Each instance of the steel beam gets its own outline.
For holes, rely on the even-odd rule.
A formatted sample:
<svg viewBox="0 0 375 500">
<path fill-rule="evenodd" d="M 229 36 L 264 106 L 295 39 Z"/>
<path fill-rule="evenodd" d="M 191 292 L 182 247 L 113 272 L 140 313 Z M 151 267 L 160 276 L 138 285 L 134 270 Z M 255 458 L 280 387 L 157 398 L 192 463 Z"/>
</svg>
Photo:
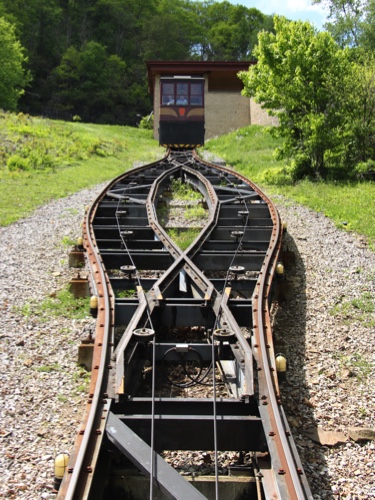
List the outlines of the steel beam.
<svg viewBox="0 0 375 500">
<path fill-rule="evenodd" d="M 151 460 L 151 448 L 125 424 L 116 416 L 110 411 L 107 422 L 106 431 L 109 440 L 121 451 L 145 474 L 150 476 L 152 467 Z M 160 489 L 169 499 L 182 500 L 204 500 L 206 499 L 193 485 L 189 483 L 174 469 L 157 454 L 153 452 L 154 461 L 154 477 L 152 479 Z"/>
<path fill-rule="evenodd" d="M 167 415 L 186 415 L 188 409 L 190 413 L 197 416 L 202 415 L 212 416 L 212 410 L 214 402 L 212 398 L 176 398 L 156 397 L 154 400 L 155 410 L 156 414 Z M 258 407 L 255 400 L 227 398 L 216 398 L 216 404 L 217 414 L 223 416 L 237 415 L 238 416 L 259 416 Z M 143 397 L 132 397 L 120 403 L 115 403 L 112 409 L 117 414 L 139 415 L 151 413 L 152 402 L 151 398 Z"/>
</svg>

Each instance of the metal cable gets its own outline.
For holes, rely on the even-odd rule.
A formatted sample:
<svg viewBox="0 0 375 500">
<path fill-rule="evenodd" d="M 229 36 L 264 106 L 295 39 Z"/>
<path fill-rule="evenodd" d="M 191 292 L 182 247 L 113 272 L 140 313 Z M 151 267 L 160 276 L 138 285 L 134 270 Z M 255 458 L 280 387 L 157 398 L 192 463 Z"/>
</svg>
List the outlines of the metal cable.
<svg viewBox="0 0 375 500">
<path fill-rule="evenodd" d="M 216 390 L 215 367 L 216 364 L 215 359 L 215 343 L 214 336 L 212 336 L 212 354 L 213 376 L 212 382 L 213 392 L 213 408 L 214 430 L 215 476 L 215 500 L 219 500 L 219 486 L 218 455 L 217 432 L 217 419 L 216 396 Z M 213 331 L 214 332 L 218 324 L 220 316 L 222 303 L 224 299 L 224 294 L 229 280 L 230 270 L 234 263 L 240 248 L 241 248 L 249 218 L 249 213 L 246 199 L 243 199 L 248 213 L 247 214 L 243 224 L 243 233 L 239 239 L 238 244 L 227 271 L 221 296 L 221 302 L 219 306 L 219 310 L 215 320 Z M 227 181 L 232 185 L 239 195 L 241 194 L 236 185 L 231 181 Z"/>
<path fill-rule="evenodd" d="M 150 485 L 149 496 L 150 500 L 153 500 L 154 492 L 154 480 L 155 458 L 156 458 L 154 448 L 155 422 L 155 386 L 156 378 L 155 374 L 156 360 L 156 349 L 155 334 L 152 343 L 152 366 L 151 411 L 151 432 L 150 455 L 150 480 L 149 487 Z M 126 240 L 121 233 L 121 225 L 120 218 L 118 214 L 120 201 L 119 199 L 116 211 L 116 217 L 117 225 L 122 243 L 133 268 L 135 269 L 135 278 L 144 295 L 146 306 L 147 320 L 145 323 L 144 327 L 148 326 L 155 332 L 152 322 L 149 306 L 145 292 L 141 286 L 141 282 L 138 270 L 136 267 L 129 248 L 126 242 Z M 122 195 L 125 195 L 129 187 L 129 186 L 124 188 Z"/>
<path fill-rule="evenodd" d="M 213 379 L 212 388 L 213 386 L 213 411 L 214 433 L 214 452 L 215 474 L 215 500 L 219 500 L 219 491 L 218 456 L 217 431 L 217 419 L 216 396 L 216 390 L 215 367 L 215 348 L 214 337 L 212 334 L 212 347 Z"/>
<path fill-rule="evenodd" d="M 141 281 L 138 270 L 136 267 L 129 248 L 126 242 L 126 240 L 121 233 L 121 225 L 120 218 L 118 214 L 120 204 L 121 200 L 119 199 L 117 206 L 116 213 L 115 212 L 116 217 L 117 225 L 120 237 L 126 253 L 131 263 L 135 270 L 135 279 L 139 287 L 141 287 Z M 149 308 L 148 302 L 146 299 L 146 304 L 147 322 L 142 326 L 146 327 L 149 325 L 150 328 L 153 329 Z M 130 186 L 126 186 L 122 193 L 124 197 L 127 192 Z"/>
<path fill-rule="evenodd" d="M 150 449 L 151 447 L 150 456 L 150 500 L 153 500 L 154 482 L 154 468 L 156 456 L 154 450 L 154 443 L 155 421 L 155 381 L 156 377 L 155 373 L 156 361 L 156 348 L 155 335 L 152 344 L 152 383 L 151 406 L 151 438 Z"/>
<path fill-rule="evenodd" d="M 190 352 L 192 351 L 196 354 L 197 358 L 195 361 L 198 363 L 198 372 L 197 376 L 193 377 L 188 371 L 184 362 L 188 361 L 184 359 L 183 353 L 178 353 L 181 361 L 181 365 L 185 376 L 187 376 L 190 380 L 190 382 L 184 383 L 180 383 L 173 381 L 167 376 L 162 376 L 170 385 L 181 388 L 187 388 L 196 385 L 201 378 L 201 376 L 203 369 L 203 365 L 202 367 L 203 362 L 202 358 L 199 352 L 195 349 L 191 347 Z M 162 358 L 162 364 L 163 366 L 169 353 L 177 352 L 174 347 L 167 350 L 164 354 Z"/>
<path fill-rule="evenodd" d="M 248 223 L 249 217 L 249 213 L 247 201 L 246 199 L 243 199 L 246 208 L 248 212 L 245 219 L 243 223 L 243 233 L 239 239 L 238 244 L 231 261 L 226 274 L 223 288 L 221 294 L 222 298 L 221 302 L 219 306 L 219 311 L 216 317 L 214 327 L 214 331 L 216 328 L 218 323 L 221 310 L 221 304 L 224 298 L 224 294 L 229 280 L 230 270 L 234 263 L 240 248 L 242 247 L 242 243 L 245 236 L 246 228 Z M 240 197 L 241 194 L 238 189 L 236 184 L 229 180 L 227 181 L 237 192 Z"/>
</svg>

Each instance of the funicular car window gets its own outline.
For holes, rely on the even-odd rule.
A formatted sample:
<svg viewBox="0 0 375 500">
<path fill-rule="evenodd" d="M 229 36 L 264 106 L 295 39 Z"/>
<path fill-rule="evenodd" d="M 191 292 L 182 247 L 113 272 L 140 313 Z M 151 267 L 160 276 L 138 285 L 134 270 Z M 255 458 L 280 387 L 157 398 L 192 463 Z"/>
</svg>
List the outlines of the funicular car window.
<svg viewBox="0 0 375 500">
<path fill-rule="evenodd" d="M 189 91 L 188 93 L 189 88 L 189 84 L 187 83 L 178 83 L 176 86 L 176 104 L 179 105 L 188 105 L 189 103 L 188 99 L 189 97 Z"/>
<path fill-rule="evenodd" d="M 203 83 L 182 82 L 176 83 L 168 82 L 162 82 L 161 95 L 161 105 L 179 105 L 202 106 L 203 102 Z"/>
<path fill-rule="evenodd" d="M 175 85 L 172 83 L 163 83 L 162 86 L 162 104 L 165 105 L 173 105 L 175 102 Z"/>
<path fill-rule="evenodd" d="M 190 104 L 193 105 L 202 105 L 203 100 L 202 93 L 203 87 L 201 83 L 192 83 L 190 86 Z"/>
<path fill-rule="evenodd" d="M 177 95 L 183 95 L 187 96 L 188 94 L 188 83 L 178 83 L 177 86 Z"/>
</svg>

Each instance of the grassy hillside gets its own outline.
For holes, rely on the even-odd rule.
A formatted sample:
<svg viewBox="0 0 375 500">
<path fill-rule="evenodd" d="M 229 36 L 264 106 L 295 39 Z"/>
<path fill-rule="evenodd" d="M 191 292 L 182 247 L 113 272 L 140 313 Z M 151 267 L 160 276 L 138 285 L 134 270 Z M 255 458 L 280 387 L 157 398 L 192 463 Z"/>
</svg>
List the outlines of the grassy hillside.
<svg viewBox="0 0 375 500">
<path fill-rule="evenodd" d="M 321 212 L 332 219 L 338 227 L 357 232 L 366 236 L 372 249 L 375 249 L 375 182 L 313 182 L 305 180 L 293 185 L 272 185 L 268 179 L 272 179 L 272 170 L 281 168 L 285 163 L 273 160 L 273 152 L 279 142 L 271 137 L 267 129 L 259 126 L 250 126 L 227 135 L 207 142 L 205 149 L 223 158 L 239 172 L 252 180 L 261 187 L 270 195 L 280 194 L 305 205 L 316 211 Z"/>
<path fill-rule="evenodd" d="M 111 179 L 132 167 L 135 163 L 150 162 L 164 155 L 164 151 L 152 137 L 151 131 L 128 127 L 97 125 L 46 120 L 25 115 L 0 112 L 0 225 L 6 225 L 33 212 L 37 207 L 55 199 Z M 316 183 L 304 181 L 294 185 L 270 185 L 269 180 L 272 176 L 265 176 L 265 171 L 280 168 L 283 164 L 274 160 L 273 151 L 278 143 L 264 127 L 250 126 L 227 135 L 207 142 L 205 149 L 223 158 L 238 171 L 258 184 L 270 195 L 280 194 L 304 204 L 317 211 L 322 212 L 334 220 L 337 226 L 347 230 L 352 230 L 367 236 L 371 247 L 375 248 L 375 182 L 335 183 Z"/>
<path fill-rule="evenodd" d="M 63 197 L 77 191 L 111 179 L 132 167 L 135 162 L 150 162 L 163 156 L 164 151 L 152 137 L 151 131 L 138 129 L 130 127 L 110 126 L 63 122 L 31 117 L 27 115 L 0 112 L 0 225 L 6 225 L 33 212 L 38 207 L 53 199 Z"/>
</svg>

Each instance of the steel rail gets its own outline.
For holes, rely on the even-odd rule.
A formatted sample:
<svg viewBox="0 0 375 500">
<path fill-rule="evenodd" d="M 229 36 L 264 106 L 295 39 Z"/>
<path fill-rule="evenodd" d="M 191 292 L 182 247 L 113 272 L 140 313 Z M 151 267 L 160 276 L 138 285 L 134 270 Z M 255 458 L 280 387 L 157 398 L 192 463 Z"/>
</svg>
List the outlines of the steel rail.
<svg viewBox="0 0 375 500">
<path fill-rule="evenodd" d="M 85 409 L 80 430 L 78 434 L 68 463 L 67 470 L 64 476 L 57 495 L 57 500 L 65 500 L 84 499 L 88 498 L 93 469 L 91 465 L 94 461 L 94 451 L 97 459 L 106 416 L 108 415 L 109 406 L 103 386 L 110 367 L 107 362 L 111 341 L 111 329 L 113 325 L 113 296 L 108 279 L 92 230 L 91 224 L 99 203 L 103 198 L 111 186 L 115 185 L 118 180 L 122 178 L 123 174 L 116 178 L 99 194 L 85 214 L 82 228 L 83 232 L 84 246 L 88 263 L 96 277 L 93 281 L 92 288 L 97 292 L 99 301 L 93 357 L 92 373 L 90 382 L 89 397 Z M 166 159 L 162 159 L 152 165 L 157 165 Z M 98 429 L 94 428 L 99 419 Z M 138 167 L 140 171 L 145 167 Z M 91 452 L 91 457 L 87 455 Z"/>
<path fill-rule="evenodd" d="M 276 207 L 268 197 L 253 183 L 236 172 L 235 175 L 251 186 L 269 206 L 273 223 L 272 238 L 257 282 L 253 308 L 254 326 L 256 359 L 258 364 L 259 388 L 263 399 L 260 407 L 261 415 L 267 413 L 268 418 L 265 419 L 265 424 L 270 423 L 268 431 L 266 435 L 269 447 L 276 449 L 277 461 L 281 464 L 277 471 L 280 477 L 285 477 L 286 489 L 281 486 L 278 498 L 282 499 L 287 498 L 300 500 L 313 498 L 305 478 L 302 466 L 296 456 L 293 440 L 283 411 L 280 407 L 281 401 L 277 378 L 272 375 L 276 373 L 275 362 L 270 362 L 269 355 L 270 346 L 267 342 L 267 334 L 266 330 L 270 331 L 270 322 L 268 306 L 268 295 L 270 291 L 279 253 L 281 248 L 282 228 Z M 199 159 L 195 153 L 195 158 L 209 167 L 210 164 Z M 224 171 L 224 167 L 214 166 Z"/>
<path fill-rule="evenodd" d="M 89 403 L 86 410 L 86 415 L 83 420 L 83 428 L 79 436 L 83 435 L 82 439 L 78 437 L 78 450 L 68 465 L 68 473 L 59 490 L 58 498 L 68 500 L 76 498 L 79 490 L 79 494 L 82 499 L 87 497 L 92 476 L 91 461 L 88 455 L 89 451 L 98 453 L 97 447 L 99 438 L 93 439 L 94 425 L 98 419 L 98 414 L 103 406 L 103 386 L 108 368 L 107 362 L 108 354 L 107 350 L 110 342 L 111 317 L 113 310 L 110 299 L 111 295 L 108 289 L 108 279 L 104 270 L 100 263 L 101 258 L 89 228 L 100 195 L 87 212 L 83 228 L 84 240 L 89 261 L 91 266 L 96 268 L 96 272 L 99 276 L 94 283 L 99 297 L 98 310 L 98 318 L 95 336 L 95 345 L 93 357 L 93 367 L 90 388 Z"/>
<path fill-rule="evenodd" d="M 270 456 L 271 471 L 268 463 L 263 467 L 264 459 L 259 458 L 258 465 L 264 479 L 256 481 L 257 497 L 261 487 L 266 498 L 291 499 L 307 499 L 312 498 L 282 407 L 275 366 L 269 310 L 274 275 L 281 247 L 282 228 L 276 208 L 257 186 L 243 176 L 225 168 L 202 161 L 195 153 L 185 152 L 179 156 L 172 154 L 153 164 L 137 168 L 114 179 L 97 198 L 86 214 L 83 230 L 86 256 L 92 275 L 92 288 L 97 292 L 99 299 L 98 318 L 95 336 L 94 357 L 89 399 L 80 431 L 57 498 L 70 500 L 90 498 L 93 475 L 105 432 L 107 417 L 114 406 L 125 404 L 123 382 L 127 347 L 133 338 L 133 331 L 137 328 L 146 311 L 151 323 L 151 316 L 158 307 L 167 305 L 163 294 L 183 269 L 204 301 L 203 306 L 210 307 L 215 317 L 214 326 L 225 324 L 234 332 L 238 351 L 233 350 L 235 364 L 242 365 L 242 397 L 246 399 L 255 395 Z M 105 254 L 101 254 L 94 224 L 99 205 L 105 203 L 105 199 L 130 202 L 146 211 L 150 230 L 154 231 L 164 250 L 174 261 L 153 284 L 148 293 L 144 292 L 138 278 L 138 297 L 134 314 L 116 348 L 114 346 L 115 300 L 110 279 L 105 268 Z M 268 208 L 272 224 L 270 242 L 260 267 L 251 301 L 252 333 L 251 344 L 244 336 L 234 316 L 229 298 L 230 290 L 227 286 L 229 279 L 228 269 L 222 292 L 216 289 L 197 264 L 204 256 L 202 249 L 221 221 L 219 214 L 221 209 L 241 201 L 249 208 L 246 201 L 258 196 Z M 188 249 L 181 251 L 160 226 L 155 209 L 155 201 L 170 176 L 183 174 L 186 180 L 202 192 L 210 208 L 209 221 Z M 154 337 L 152 352 L 153 381 L 151 404 L 151 446 L 149 450 L 150 472 L 150 498 L 153 494 L 154 470 L 154 435 L 161 416 L 155 410 L 155 390 L 156 342 Z M 218 498 L 217 453 L 220 445 L 217 441 L 217 408 L 214 363 L 213 368 L 213 402 L 216 498 Z M 228 187 L 220 187 L 223 197 L 220 201 L 210 178 L 217 182 L 218 176 L 229 176 L 243 182 L 238 185 L 231 180 Z M 235 252 L 230 260 L 230 268 L 237 258 L 243 258 L 241 248 L 249 221 L 248 214 Z M 126 180 L 138 177 L 147 177 L 146 182 L 138 184 Z M 154 479 L 166 481 L 162 486 L 168 493 L 168 469 L 165 477 Z M 108 438 L 115 443 L 115 428 L 110 428 Z M 115 368 L 115 384 L 111 383 L 111 368 Z M 212 340 L 212 360 L 216 359 L 215 345 Z M 122 222 L 116 215 L 118 230 L 121 234 Z M 123 425 L 118 418 L 113 418 L 113 425 Z M 130 260 L 133 251 L 125 244 Z M 253 358 L 256 365 L 255 376 L 252 370 Z M 128 181 L 128 191 L 121 186 Z M 124 443 L 118 443 L 118 448 L 124 448 Z M 172 482 L 179 481 L 174 475 Z M 251 187 L 253 195 L 245 186 Z"/>
<path fill-rule="evenodd" d="M 275 390 L 271 369 L 276 370 L 271 365 L 268 352 L 270 346 L 267 342 L 266 329 L 270 329 L 268 305 L 268 296 L 276 264 L 275 254 L 280 250 L 282 230 L 279 218 L 276 209 L 270 200 L 268 201 L 274 221 L 274 230 L 270 247 L 263 264 L 262 279 L 259 279 L 256 288 L 258 293 L 255 297 L 253 313 L 255 318 L 254 328 L 256 341 L 259 342 L 258 369 L 262 368 L 259 378 L 265 384 L 260 382 L 260 390 L 265 398 L 263 402 L 269 402 L 265 405 L 271 425 L 268 434 L 269 446 L 273 440 L 277 450 L 278 459 L 281 464 L 277 472 L 285 478 L 286 491 L 291 499 L 298 499 L 309 498 L 309 493 L 306 494 L 300 479 L 290 445 L 279 410 L 280 396 Z M 281 491 L 282 498 L 285 493 Z"/>
</svg>

